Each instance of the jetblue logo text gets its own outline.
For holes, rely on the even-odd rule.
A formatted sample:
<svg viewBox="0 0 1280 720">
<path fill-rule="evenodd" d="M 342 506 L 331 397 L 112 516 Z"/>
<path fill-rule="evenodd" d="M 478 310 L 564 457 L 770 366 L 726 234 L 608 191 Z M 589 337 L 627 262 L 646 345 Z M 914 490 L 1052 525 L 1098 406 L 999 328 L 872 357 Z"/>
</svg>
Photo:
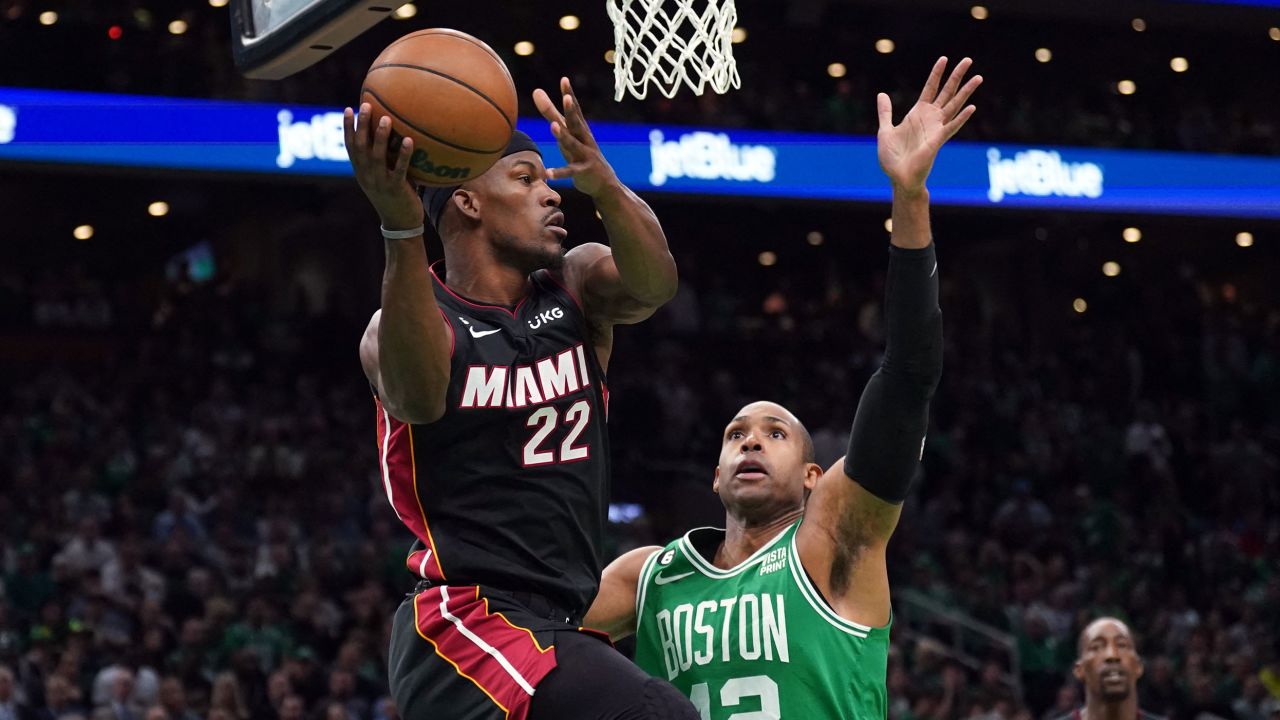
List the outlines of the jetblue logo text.
<svg viewBox="0 0 1280 720">
<path fill-rule="evenodd" d="M 663 186 L 669 178 L 689 178 L 701 180 L 729 180 L 768 183 L 776 176 L 776 152 L 773 147 L 754 145 L 735 145 L 726 134 L 701 131 L 683 134 L 675 141 L 665 141 L 662 131 L 655 129 L 650 132 L 651 166 L 650 182 L 655 186 Z"/>
<path fill-rule="evenodd" d="M 348 156 L 345 146 L 343 114 L 339 112 L 331 112 L 312 115 L 308 120 L 294 121 L 293 113 L 288 110 L 280 110 L 277 115 L 278 123 L 279 151 L 275 162 L 279 168 L 286 169 L 292 167 L 297 160 L 318 160 L 338 162 L 348 162 Z"/>
<path fill-rule="evenodd" d="M 555 355 L 541 359 L 530 366 L 472 366 L 468 368 L 459 409 L 490 408 L 517 408 L 546 403 L 590 387 L 590 375 L 583 345 L 578 345 Z"/>
<path fill-rule="evenodd" d="M 16 134 L 17 118 L 17 113 L 16 109 L 4 105 L 0 105 L 0 144 L 5 144 L 11 142 Z"/>
<path fill-rule="evenodd" d="M 528 326 L 532 329 L 536 330 L 543 325 L 564 317 L 564 311 L 558 306 L 551 310 L 545 311 L 538 314 L 534 320 L 528 321 Z"/>
<path fill-rule="evenodd" d="M 1036 197 L 1055 196 L 1097 198 L 1103 194 L 1103 170 L 1099 165 L 1087 162 L 1073 163 L 1063 161 L 1059 153 L 1055 151 L 1031 150 L 1015 153 L 1013 158 L 1002 158 L 998 148 L 991 148 L 987 150 L 989 182 L 988 198 L 993 202 L 999 202 L 1007 195 L 1026 195 Z"/>
</svg>

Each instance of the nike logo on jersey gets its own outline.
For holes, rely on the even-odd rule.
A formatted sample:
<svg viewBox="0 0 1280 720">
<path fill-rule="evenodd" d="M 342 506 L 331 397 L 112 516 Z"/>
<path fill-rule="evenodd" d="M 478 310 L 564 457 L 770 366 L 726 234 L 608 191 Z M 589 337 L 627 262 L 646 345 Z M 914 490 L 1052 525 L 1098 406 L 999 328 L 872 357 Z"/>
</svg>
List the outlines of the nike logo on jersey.
<svg viewBox="0 0 1280 720">
<path fill-rule="evenodd" d="M 663 585 L 674 582 L 694 574 L 693 572 L 687 572 L 681 574 L 665 577 L 660 574 L 656 575 L 654 579 L 655 584 L 659 585 Z"/>
<path fill-rule="evenodd" d="M 472 327 L 470 322 L 460 316 L 458 319 L 465 325 L 468 327 L 470 333 L 473 338 L 481 338 L 501 331 L 501 329 L 495 329 L 483 331 L 479 331 Z"/>
</svg>

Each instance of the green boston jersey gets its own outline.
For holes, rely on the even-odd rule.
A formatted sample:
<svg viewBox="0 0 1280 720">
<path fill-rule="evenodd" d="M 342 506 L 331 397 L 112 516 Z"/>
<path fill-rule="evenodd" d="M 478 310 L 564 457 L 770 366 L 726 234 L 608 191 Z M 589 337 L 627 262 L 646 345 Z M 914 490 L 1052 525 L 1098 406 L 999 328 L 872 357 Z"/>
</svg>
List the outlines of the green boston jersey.
<svg viewBox="0 0 1280 720">
<path fill-rule="evenodd" d="M 882 720 L 887 714 L 886 680 L 889 628 L 860 625 L 839 617 L 816 590 L 799 562 L 795 542 L 798 520 L 737 567 L 721 571 L 710 562 L 724 537 L 723 529 L 697 528 L 650 557 L 643 567 L 637 593 L 636 664 L 651 674 L 668 680 L 691 698 L 704 720 Z"/>
</svg>

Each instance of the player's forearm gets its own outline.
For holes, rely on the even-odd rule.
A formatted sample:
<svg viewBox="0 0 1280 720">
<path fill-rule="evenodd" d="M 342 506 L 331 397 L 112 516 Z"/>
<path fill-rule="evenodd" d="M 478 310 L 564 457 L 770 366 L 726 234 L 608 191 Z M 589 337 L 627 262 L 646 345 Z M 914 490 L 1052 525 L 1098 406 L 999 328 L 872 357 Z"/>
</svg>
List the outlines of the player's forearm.
<svg viewBox="0 0 1280 720">
<path fill-rule="evenodd" d="M 382 290 L 382 311 L 378 331 L 378 347 L 379 367 L 384 398 L 404 416 L 398 419 L 408 422 L 428 422 L 437 419 L 441 413 L 449 377 L 449 362 L 452 339 L 435 302 L 425 248 L 420 237 L 412 240 L 386 240 L 386 262 Z"/>
<path fill-rule="evenodd" d="M 908 249 L 926 248 L 932 241 L 931 227 L 929 216 L 929 194 L 927 189 L 909 191 L 894 187 L 893 192 L 891 243 L 895 246 Z"/>
<path fill-rule="evenodd" d="M 653 307 L 661 306 L 675 295 L 678 284 L 676 264 L 670 252 L 664 232 L 656 215 L 644 200 L 619 182 L 594 197 L 596 207 L 603 219 L 620 280 L 627 293 L 638 302 Z"/>
</svg>

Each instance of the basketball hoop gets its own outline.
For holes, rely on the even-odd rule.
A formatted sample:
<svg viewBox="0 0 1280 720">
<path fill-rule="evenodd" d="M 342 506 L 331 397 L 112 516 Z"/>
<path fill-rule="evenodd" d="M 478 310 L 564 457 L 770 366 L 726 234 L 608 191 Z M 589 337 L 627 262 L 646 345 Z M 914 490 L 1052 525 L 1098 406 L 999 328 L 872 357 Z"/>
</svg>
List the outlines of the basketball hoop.
<svg viewBox="0 0 1280 720">
<path fill-rule="evenodd" d="M 741 85 L 732 51 L 732 34 L 738 18 L 733 0 L 608 0 L 607 9 L 615 30 L 615 100 L 621 101 L 628 91 L 638 99 L 645 99 L 650 85 L 670 99 L 683 83 L 700 96 L 707 86 L 721 94 Z M 705 7 L 700 14 L 694 7 L 705 3 Z"/>
</svg>

